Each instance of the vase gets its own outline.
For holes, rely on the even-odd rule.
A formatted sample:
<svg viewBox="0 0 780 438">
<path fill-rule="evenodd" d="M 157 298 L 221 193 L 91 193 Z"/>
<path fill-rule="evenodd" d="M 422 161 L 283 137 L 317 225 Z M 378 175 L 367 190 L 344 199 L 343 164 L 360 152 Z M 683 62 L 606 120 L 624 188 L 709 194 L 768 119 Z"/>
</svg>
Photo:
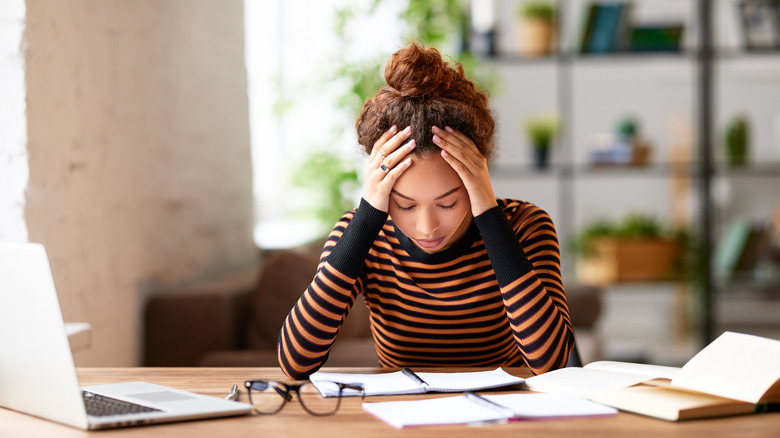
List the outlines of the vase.
<svg viewBox="0 0 780 438">
<path fill-rule="evenodd" d="M 533 149 L 534 166 L 536 169 L 543 170 L 547 168 L 548 164 L 549 148 L 542 146 L 534 146 Z"/>
</svg>

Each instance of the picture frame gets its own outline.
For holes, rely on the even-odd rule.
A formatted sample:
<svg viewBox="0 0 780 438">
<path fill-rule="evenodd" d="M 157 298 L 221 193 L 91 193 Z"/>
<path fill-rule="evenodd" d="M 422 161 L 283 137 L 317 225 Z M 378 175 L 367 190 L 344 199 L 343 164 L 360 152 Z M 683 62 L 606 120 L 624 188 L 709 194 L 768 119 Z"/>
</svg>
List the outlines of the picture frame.
<svg viewBox="0 0 780 438">
<path fill-rule="evenodd" d="M 749 51 L 770 50 L 775 50 L 780 49 L 780 0 L 740 0 L 738 5 L 743 37 L 744 48 Z"/>
</svg>

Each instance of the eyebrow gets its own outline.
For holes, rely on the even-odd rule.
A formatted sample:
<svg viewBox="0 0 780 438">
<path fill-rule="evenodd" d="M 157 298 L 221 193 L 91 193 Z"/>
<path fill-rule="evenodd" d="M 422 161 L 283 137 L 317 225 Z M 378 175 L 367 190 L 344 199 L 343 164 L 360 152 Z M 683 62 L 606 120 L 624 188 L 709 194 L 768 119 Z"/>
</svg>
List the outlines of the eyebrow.
<svg viewBox="0 0 780 438">
<path fill-rule="evenodd" d="M 438 200 L 446 197 L 458 191 L 463 187 L 461 186 L 454 188 L 439 196 L 434 199 Z M 392 188 L 391 193 L 396 195 L 407 200 L 414 201 L 416 201 L 414 199 L 404 195 L 397 191 L 393 189 Z"/>
</svg>

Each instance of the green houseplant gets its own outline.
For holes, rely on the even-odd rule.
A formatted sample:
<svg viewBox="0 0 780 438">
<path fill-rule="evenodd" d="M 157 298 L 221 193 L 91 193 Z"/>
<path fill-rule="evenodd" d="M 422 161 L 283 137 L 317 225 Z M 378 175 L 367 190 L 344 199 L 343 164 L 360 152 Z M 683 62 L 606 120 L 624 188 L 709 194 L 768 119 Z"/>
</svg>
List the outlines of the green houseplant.
<svg viewBox="0 0 780 438">
<path fill-rule="evenodd" d="M 725 133 L 725 142 L 727 162 L 731 166 L 744 166 L 747 162 L 749 151 L 749 125 L 746 117 L 742 116 L 737 116 L 727 125 Z"/>
<path fill-rule="evenodd" d="M 540 115 L 527 118 L 523 126 L 530 145 L 533 152 L 534 164 L 537 169 L 546 169 L 548 165 L 550 150 L 552 148 L 553 142 L 560 130 L 560 124 L 559 120 L 556 116 L 548 115 Z"/>
<path fill-rule="evenodd" d="M 685 253 L 690 245 L 690 237 L 686 230 L 665 226 L 656 217 L 635 213 L 628 215 L 619 221 L 597 220 L 583 227 L 570 243 L 571 247 L 578 256 L 577 270 L 578 276 L 584 282 L 599 284 L 638 281 L 659 281 L 682 278 L 684 274 L 689 273 L 688 260 Z"/>
</svg>

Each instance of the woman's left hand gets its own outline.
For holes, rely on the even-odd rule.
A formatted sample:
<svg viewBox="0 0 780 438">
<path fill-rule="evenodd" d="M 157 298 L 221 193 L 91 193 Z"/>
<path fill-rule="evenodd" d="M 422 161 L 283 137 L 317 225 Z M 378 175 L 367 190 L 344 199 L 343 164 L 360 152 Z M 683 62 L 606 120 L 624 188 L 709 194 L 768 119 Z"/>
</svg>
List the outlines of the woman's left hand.
<svg viewBox="0 0 780 438">
<path fill-rule="evenodd" d="M 475 217 L 498 205 L 497 204 L 488 172 L 487 159 L 481 154 L 472 140 L 465 135 L 449 127 L 441 128 L 434 126 L 432 130 L 434 143 L 438 145 L 442 150 L 441 154 L 445 161 L 458 173 L 466 188 L 470 198 L 472 213 Z"/>
</svg>

